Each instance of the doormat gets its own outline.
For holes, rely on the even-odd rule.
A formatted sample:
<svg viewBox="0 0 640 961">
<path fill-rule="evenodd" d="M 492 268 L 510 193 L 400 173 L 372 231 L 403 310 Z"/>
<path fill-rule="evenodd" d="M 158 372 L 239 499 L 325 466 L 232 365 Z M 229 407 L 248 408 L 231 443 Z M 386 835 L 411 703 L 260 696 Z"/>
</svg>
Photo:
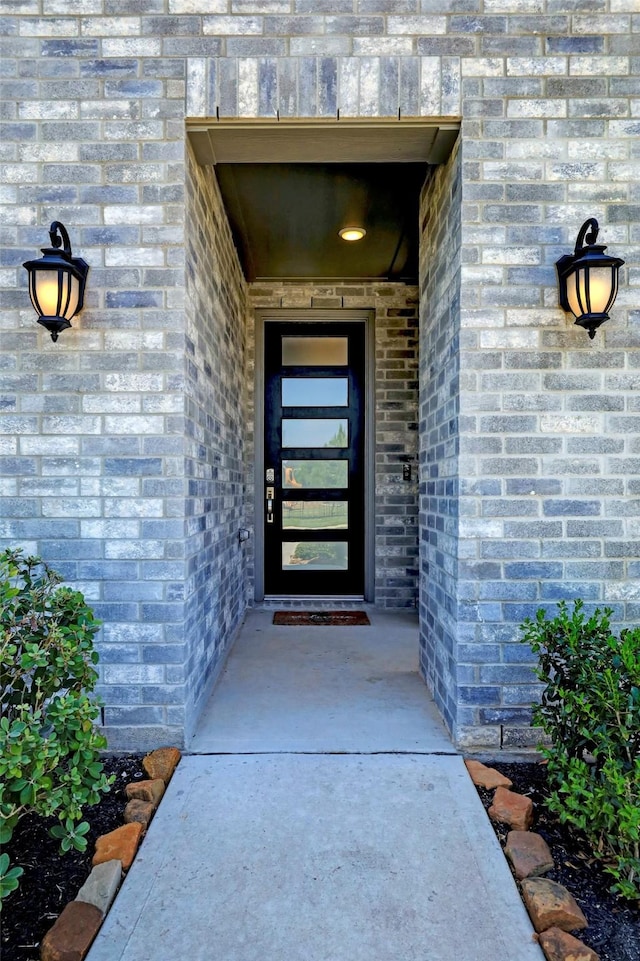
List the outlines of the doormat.
<svg viewBox="0 0 640 961">
<path fill-rule="evenodd" d="M 273 625 L 305 626 L 309 625 L 332 626 L 360 626 L 371 625 L 366 613 L 362 611 L 332 611 L 320 612 L 298 611 L 275 611 L 273 619 Z"/>
</svg>

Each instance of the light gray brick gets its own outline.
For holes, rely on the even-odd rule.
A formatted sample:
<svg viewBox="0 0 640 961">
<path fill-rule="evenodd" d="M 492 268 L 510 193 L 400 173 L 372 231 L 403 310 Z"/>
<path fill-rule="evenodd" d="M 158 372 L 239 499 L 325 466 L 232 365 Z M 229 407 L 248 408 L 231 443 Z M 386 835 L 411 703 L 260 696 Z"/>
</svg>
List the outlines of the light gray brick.
<svg viewBox="0 0 640 961">
<path fill-rule="evenodd" d="M 102 672 L 103 680 L 105 684 L 129 685 L 130 684 L 145 685 L 162 683 L 164 679 L 164 670 L 162 665 L 121 664 L 104 665 Z"/>
<path fill-rule="evenodd" d="M 161 52 L 161 40 L 157 38 L 125 37 L 119 37 L 117 38 L 103 39 L 101 42 L 101 53 L 106 58 L 148 57 L 159 56 Z"/>
</svg>

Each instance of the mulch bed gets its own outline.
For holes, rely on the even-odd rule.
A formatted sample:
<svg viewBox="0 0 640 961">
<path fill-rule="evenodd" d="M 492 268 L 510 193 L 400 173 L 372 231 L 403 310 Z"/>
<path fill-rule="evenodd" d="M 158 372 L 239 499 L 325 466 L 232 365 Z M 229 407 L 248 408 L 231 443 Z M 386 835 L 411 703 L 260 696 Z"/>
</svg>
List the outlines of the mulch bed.
<svg viewBox="0 0 640 961">
<path fill-rule="evenodd" d="M 32 815 L 26 816 L 20 821 L 9 844 L 2 849 L 9 854 L 12 865 L 21 865 L 24 869 L 19 888 L 3 902 L 1 944 L 1 961 L 39 961 L 41 940 L 69 901 L 73 900 L 90 873 L 96 838 L 122 825 L 126 799 L 123 788 L 130 782 L 147 778 L 140 763 L 144 755 L 114 755 L 105 759 L 105 772 L 117 776 L 110 790 L 97 805 L 85 811 L 85 820 L 90 823 L 86 853 L 73 850 L 63 856 L 59 852 L 59 841 L 48 834 L 48 827 L 57 823 L 56 819 L 43 820 Z"/>
<path fill-rule="evenodd" d="M 602 870 L 601 864 L 591 858 L 586 843 L 569 827 L 561 824 L 554 815 L 547 812 L 543 803 L 547 793 L 546 771 L 543 764 L 505 764 L 497 762 L 494 767 L 513 781 L 511 790 L 530 797 L 534 803 L 534 821 L 532 829 L 541 835 L 550 847 L 555 863 L 555 869 L 544 876 L 565 886 L 572 894 L 583 911 L 589 923 L 589 927 L 574 934 L 599 954 L 601 961 L 638 961 L 640 957 L 640 903 L 623 900 L 612 895 L 609 889 L 614 880 Z M 504 847 L 509 829 L 507 825 L 491 822 L 497 836 Z M 486 810 L 491 804 L 494 792 L 477 788 Z"/>
</svg>

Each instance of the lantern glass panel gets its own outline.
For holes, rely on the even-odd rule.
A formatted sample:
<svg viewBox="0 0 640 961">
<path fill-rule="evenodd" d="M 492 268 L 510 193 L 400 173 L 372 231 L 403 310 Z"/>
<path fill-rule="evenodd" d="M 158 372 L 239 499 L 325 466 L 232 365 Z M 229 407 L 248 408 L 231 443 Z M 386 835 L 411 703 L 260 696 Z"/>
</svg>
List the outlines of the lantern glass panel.
<svg viewBox="0 0 640 961">
<path fill-rule="evenodd" d="M 56 316 L 58 312 L 58 270 L 34 270 L 31 274 L 32 289 L 30 290 L 33 306 L 41 316 Z"/>
<path fill-rule="evenodd" d="M 591 313 L 606 313 L 611 301 L 612 287 L 612 270 L 610 266 L 604 266 L 600 267 L 592 267 L 589 271 L 589 309 Z"/>
<path fill-rule="evenodd" d="M 584 270 L 579 270 L 572 273 L 566 278 L 567 294 L 567 298 L 571 312 L 577 317 L 581 316 L 585 311 L 585 302 L 586 304 L 584 281 Z"/>
<path fill-rule="evenodd" d="M 67 273 L 66 278 L 68 285 L 68 304 L 64 312 L 64 317 L 67 319 L 71 319 L 76 313 L 78 308 L 80 289 L 79 279 Z M 64 307 L 64 299 L 63 301 L 63 309 Z"/>
</svg>

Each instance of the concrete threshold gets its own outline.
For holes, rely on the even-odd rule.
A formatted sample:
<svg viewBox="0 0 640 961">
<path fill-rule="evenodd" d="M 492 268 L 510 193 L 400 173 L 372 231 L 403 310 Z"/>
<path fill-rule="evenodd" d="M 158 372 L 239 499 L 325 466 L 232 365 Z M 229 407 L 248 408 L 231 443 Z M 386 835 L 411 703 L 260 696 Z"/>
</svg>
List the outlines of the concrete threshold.
<svg viewBox="0 0 640 961">
<path fill-rule="evenodd" d="M 378 611 L 367 607 L 371 625 L 340 627 L 316 626 L 276 626 L 272 624 L 273 611 L 250 611 L 208 706 L 204 710 L 195 735 L 186 746 L 187 752 L 199 754 L 306 753 L 453 752 L 450 737 L 418 671 L 418 618 L 414 613 Z"/>
</svg>

